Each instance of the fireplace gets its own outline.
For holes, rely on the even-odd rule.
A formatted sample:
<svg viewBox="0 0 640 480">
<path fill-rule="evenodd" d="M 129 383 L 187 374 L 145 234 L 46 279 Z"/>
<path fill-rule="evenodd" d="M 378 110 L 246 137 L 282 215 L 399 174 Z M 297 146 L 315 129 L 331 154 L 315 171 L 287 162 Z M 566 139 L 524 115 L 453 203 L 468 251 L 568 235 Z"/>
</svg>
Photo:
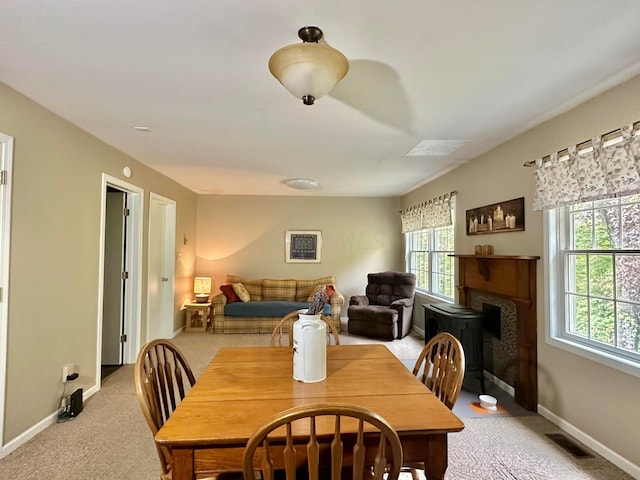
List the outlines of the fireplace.
<svg viewBox="0 0 640 480">
<path fill-rule="evenodd" d="M 501 315 L 501 310 L 500 306 L 482 302 L 482 311 L 484 315 L 483 327 L 486 336 L 494 337 L 500 341 L 502 332 L 501 329 L 502 322 Z"/>
<path fill-rule="evenodd" d="M 501 341 L 504 345 L 511 344 L 513 358 L 504 361 L 504 365 L 498 365 L 502 370 L 501 375 L 506 382 L 514 387 L 516 403 L 531 411 L 537 411 L 537 325 L 536 302 L 536 262 L 539 256 L 461 255 L 451 255 L 458 259 L 458 283 L 457 287 L 460 304 L 473 308 L 480 311 L 485 311 L 484 303 L 499 309 L 498 318 Z M 505 312 L 513 311 L 513 327 L 510 332 L 504 324 Z M 506 342 L 505 335 L 514 337 L 510 342 Z M 495 314 L 495 309 L 488 307 L 487 309 Z"/>
<path fill-rule="evenodd" d="M 482 311 L 484 316 L 483 352 L 485 370 L 513 388 L 516 380 L 517 354 L 516 322 L 517 313 L 515 303 L 505 298 L 484 292 L 470 291 L 468 300 L 471 308 Z"/>
</svg>

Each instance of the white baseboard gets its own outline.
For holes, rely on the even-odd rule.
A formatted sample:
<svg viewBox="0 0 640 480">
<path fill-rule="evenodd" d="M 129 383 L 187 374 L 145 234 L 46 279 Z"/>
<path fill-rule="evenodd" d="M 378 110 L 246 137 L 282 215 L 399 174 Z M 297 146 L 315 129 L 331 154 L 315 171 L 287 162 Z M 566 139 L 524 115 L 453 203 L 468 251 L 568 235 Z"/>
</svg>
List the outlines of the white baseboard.
<svg viewBox="0 0 640 480">
<path fill-rule="evenodd" d="M 566 421 L 556 415 L 545 407 L 538 405 L 538 413 L 580 442 L 612 463 L 636 479 L 640 479 L 640 466 L 636 465 L 604 445 Z"/>
<path fill-rule="evenodd" d="M 566 421 L 539 404 L 537 408 L 539 414 L 554 424 L 574 438 L 636 479 L 640 479 L 640 466 L 634 464 Z M 497 377 L 485 370 L 484 375 L 486 379 L 492 382 L 513 397 L 515 396 L 515 389 Z"/>
<path fill-rule="evenodd" d="M 56 423 L 58 416 L 58 411 L 56 411 L 31 427 L 1 447 L 0 452 L 0 458 L 3 458 L 24 444 L 50 426 Z M 83 389 L 83 402 L 84 402 L 99 390 L 99 386 L 95 385 L 86 390 Z"/>
<path fill-rule="evenodd" d="M 182 327 L 177 330 L 173 332 L 173 337 L 171 338 L 176 338 L 178 335 L 184 331 L 185 331 L 185 327 Z"/>
<path fill-rule="evenodd" d="M 538 413 L 577 440 L 630 475 L 634 478 L 640 479 L 640 466 L 634 464 L 604 445 L 556 415 L 549 410 L 542 406 L 537 405 Z M 515 389 L 491 373 L 484 371 L 485 378 L 492 382 L 513 397 L 515 396 Z"/>
<path fill-rule="evenodd" d="M 515 388 L 505 382 L 491 373 L 483 369 L 484 379 L 488 380 L 496 385 L 501 389 L 508 393 L 511 397 L 515 397 Z"/>
<path fill-rule="evenodd" d="M 84 402 L 100 390 L 99 385 L 95 385 L 89 388 L 90 389 L 83 390 L 83 402 Z"/>
<path fill-rule="evenodd" d="M 51 425 L 55 423 L 59 412 L 56 411 L 27 430 L 4 445 L 3 444 L 0 457 L 3 458 L 21 446 Z"/>
<path fill-rule="evenodd" d="M 421 328 L 414 325 L 413 327 L 413 331 L 424 338 L 425 337 L 425 333 L 424 329 Z"/>
</svg>

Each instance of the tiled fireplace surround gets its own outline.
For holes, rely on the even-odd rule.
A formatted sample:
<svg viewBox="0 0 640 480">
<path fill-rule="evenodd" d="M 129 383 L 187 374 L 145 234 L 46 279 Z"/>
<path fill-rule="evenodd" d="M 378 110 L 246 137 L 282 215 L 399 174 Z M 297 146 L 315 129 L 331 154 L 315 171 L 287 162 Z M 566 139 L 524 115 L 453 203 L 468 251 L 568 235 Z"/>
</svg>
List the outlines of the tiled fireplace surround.
<svg viewBox="0 0 640 480">
<path fill-rule="evenodd" d="M 514 388 L 516 402 L 528 410 L 537 411 L 537 326 L 536 303 L 536 262 L 540 257 L 506 256 L 454 255 L 458 262 L 458 289 L 459 303 L 482 312 L 485 305 L 499 307 L 500 338 L 490 335 L 485 335 L 484 348 L 484 369 Z"/>
<path fill-rule="evenodd" d="M 485 327 L 483 355 L 484 369 L 507 384 L 512 387 L 515 383 L 517 362 L 516 335 L 516 306 L 512 301 L 493 295 L 472 291 L 469 296 L 469 305 L 472 309 L 483 312 L 486 305 L 492 306 L 498 309 L 499 322 L 496 327 L 500 335 L 491 335 Z"/>
</svg>

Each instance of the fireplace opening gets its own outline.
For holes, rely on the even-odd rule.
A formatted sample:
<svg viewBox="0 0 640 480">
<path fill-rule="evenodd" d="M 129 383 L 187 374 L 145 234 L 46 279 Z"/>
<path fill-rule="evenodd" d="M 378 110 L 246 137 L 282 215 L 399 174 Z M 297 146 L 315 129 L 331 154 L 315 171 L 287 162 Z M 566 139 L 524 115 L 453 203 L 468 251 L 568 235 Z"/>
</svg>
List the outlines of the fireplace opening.
<svg viewBox="0 0 640 480">
<path fill-rule="evenodd" d="M 483 320 L 483 326 L 485 334 L 492 336 L 498 339 L 501 339 L 501 309 L 499 306 L 491 305 L 486 303 L 482 303 L 482 310 L 484 315 Z"/>
</svg>

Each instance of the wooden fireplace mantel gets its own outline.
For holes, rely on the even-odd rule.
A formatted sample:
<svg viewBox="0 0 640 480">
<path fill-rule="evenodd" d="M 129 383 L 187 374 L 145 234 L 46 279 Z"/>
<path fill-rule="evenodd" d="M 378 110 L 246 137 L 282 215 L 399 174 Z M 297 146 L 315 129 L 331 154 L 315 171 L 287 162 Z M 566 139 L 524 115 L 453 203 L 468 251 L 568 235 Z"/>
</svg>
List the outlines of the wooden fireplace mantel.
<svg viewBox="0 0 640 480">
<path fill-rule="evenodd" d="M 449 255 L 458 259 L 458 292 L 460 305 L 470 306 L 469 291 L 479 291 L 503 297 L 513 302 L 516 306 L 516 339 L 517 365 L 514 389 L 516 403 L 529 410 L 536 411 L 538 399 L 537 380 L 537 324 L 536 301 L 536 262 L 540 256 L 470 255 L 455 255 Z"/>
</svg>

